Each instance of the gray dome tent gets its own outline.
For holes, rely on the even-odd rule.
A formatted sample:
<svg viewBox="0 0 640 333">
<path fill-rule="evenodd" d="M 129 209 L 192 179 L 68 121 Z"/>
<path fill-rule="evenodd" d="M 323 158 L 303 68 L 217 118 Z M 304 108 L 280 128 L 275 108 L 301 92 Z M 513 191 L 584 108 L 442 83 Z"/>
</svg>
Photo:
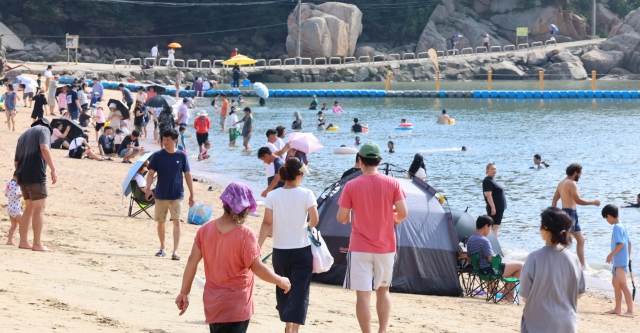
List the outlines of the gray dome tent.
<svg viewBox="0 0 640 333">
<path fill-rule="evenodd" d="M 397 241 L 396 260 L 391 288 L 392 292 L 447 296 L 460 296 L 462 292 L 457 273 L 457 259 L 458 239 L 451 214 L 446 212 L 435 196 L 436 190 L 418 178 L 412 180 L 406 179 L 398 179 L 407 196 L 406 202 L 409 210 L 409 216 L 400 225 L 395 227 Z M 347 262 L 346 256 L 348 249 L 351 230 L 351 224 L 342 225 L 335 219 L 339 207 L 337 203 L 345 183 L 362 174 L 357 172 L 325 189 L 326 194 L 318 199 L 320 218 L 318 227 L 334 259 L 334 264 L 328 273 L 314 274 L 313 281 L 337 285 L 343 285 Z"/>
</svg>

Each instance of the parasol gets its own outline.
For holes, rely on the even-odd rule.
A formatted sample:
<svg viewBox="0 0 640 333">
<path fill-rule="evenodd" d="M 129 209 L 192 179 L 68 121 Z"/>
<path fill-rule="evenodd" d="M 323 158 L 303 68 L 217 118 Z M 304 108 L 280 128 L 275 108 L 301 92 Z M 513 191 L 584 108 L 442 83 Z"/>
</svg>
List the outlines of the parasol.
<svg viewBox="0 0 640 333">
<path fill-rule="evenodd" d="M 269 96 L 268 88 L 263 84 L 259 82 L 256 82 L 254 85 L 254 91 L 256 92 L 257 96 L 262 98 L 267 99 Z"/>
<path fill-rule="evenodd" d="M 145 104 L 147 107 L 158 108 L 170 107 L 179 103 L 173 98 L 169 96 L 161 95 L 156 95 L 147 101 Z"/>
<path fill-rule="evenodd" d="M 57 97 L 62 91 L 62 89 L 66 87 L 69 90 L 71 90 L 71 86 L 69 85 L 63 85 L 56 88 L 55 96 Z M 53 83 L 54 82 L 50 83 L 53 84 Z"/>
<path fill-rule="evenodd" d="M 122 116 L 123 116 L 123 120 L 128 120 L 130 117 L 130 112 L 128 108 L 121 100 L 111 99 L 107 102 L 107 107 L 113 103 L 116 104 L 116 109 L 121 112 Z"/>
<path fill-rule="evenodd" d="M 153 153 L 151 152 L 146 152 L 132 165 L 124 180 L 122 184 L 123 195 L 128 196 L 131 192 L 131 188 L 130 184 L 134 177 L 138 171 L 146 161 L 150 158 Z M 148 184 L 149 187 L 152 184 Z"/>
<path fill-rule="evenodd" d="M 464 36 L 461 34 L 456 34 L 452 36 L 451 39 L 460 38 Z"/>
<path fill-rule="evenodd" d="M 31 85 L 34 90 L 38 87 L 37 82 L 37 81 L 31 78 L 24 75 L 20 75 L 15 78 L 17 79 L 23 84 L 27 85 Z"/>
<path fill-rule="evenodd" d="M 179 48 L 183 47 L 178 43 L 174 42 L 172 43 L 171 43 L 167 46 L 170 48 Z"/>
<path fill-rule="evenodd" d="M 294 132 L 289 135 L 289 139 L 290 147 L 308 154 L 318 151 L 324 148 L 324 145 L 311 133 L 306 133 Z"/>
<path fill-rule="evenodd" d="M 257 61 L 248 57 L 244 55 L 239 54 L 223 62 L 222 64 L 226 66 L 231 66 L 236 65 L 236 64 L 240 66 L 247 65 L 252 65 L 256 63 Z"/>
<path fill-rule="evenodd" d="M 71 128 L 66 138 L 66 139 L 71 140 L 82 136 L 83 132 L 83 128 L 79 126 L 79 124 L 69 119 L 63 118 L 56 118 L 51 120 L 51 128 L 55 128 L 61 123 L 63 124 L 63 128 L 62 132 L 64 132 L 69 125 Z"/>
<path fill-rule="evenodd" d="M 159 95 L 164 94 L 166 90 L 166 88 L 162 86 L 155 84 L 157 85 L 150 85 L 146 87 L 147 89 L 152 88 L 153 88 L 154 92 Z"/>
</svg>

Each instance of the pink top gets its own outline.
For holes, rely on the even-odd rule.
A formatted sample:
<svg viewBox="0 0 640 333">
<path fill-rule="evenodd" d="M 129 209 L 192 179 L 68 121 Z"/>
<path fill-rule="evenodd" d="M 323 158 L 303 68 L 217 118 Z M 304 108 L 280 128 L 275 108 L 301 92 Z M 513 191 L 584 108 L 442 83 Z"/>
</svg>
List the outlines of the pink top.
<svg viewBox="0 0 640 333">
<path fill-rule="evenodd" d="M 344 113 L 344 110 L 339 106 L 334 106 L 333 109 L 333 113 Z"/>
<path fill-rule="evenodd" d="M 60 93 L 57 97 L 58 107 L 61 108 L 67 109 L 67 103 L 66 94 L 62 93 Z"/>
<path fill-rule="evenodd" d="M 96 123 L 105 123 L 105 119 L 104 115 L 103 110 L 101 107 L 97 107 L 99 108 L 96 108 L 96 113 L 95 115 L 96 119 Z"/>
<path fill-rule="evenodd" d="M 209 155 L 207 154 L 208 150 L 207 149 L 203 147 L 198 157 L 200 159 L 206 158 L 205 157 Z"/>
<path fill-rule="evenodd" d="M 396 240 L 394 227 L 393 210 L 394 202 L 405 199 L 406 195 L 396 179 L 379 173 L 371 175 L 362 175 L 346 183 L 338 203 L 342 207 L 353 210 L 352 231 L 350 237 L 349 251 L 372 253 L 391 253 L 396 251 Z M 362 195 L 367 192 L 372 195 Z"/>
<path fill-rule="evenodd" d="M 145 94 L 147 94 L 147 99 L 151 99 L 153 97 L 157 95 L 157 93 L 155 91 L 151 92 L 153 91 L 149 91 Z"/>
<path fill-rule="evenodd" d="M 260 256 L 260 251 L 255 234 L 249 227 L 240 226 L 224 234 L 220 234 L 216 225 L 216 221 L 211 221 L 200 228 L 196 235 L 194 243 L 202 251 L 206 278 L 205 288 L 203 298 L 206 320 L 207 324 L 245 321 L 251 318 L 254 311 L 253 295 L 254 275 L 250 268 L 254 260 Z"/>
</svg>

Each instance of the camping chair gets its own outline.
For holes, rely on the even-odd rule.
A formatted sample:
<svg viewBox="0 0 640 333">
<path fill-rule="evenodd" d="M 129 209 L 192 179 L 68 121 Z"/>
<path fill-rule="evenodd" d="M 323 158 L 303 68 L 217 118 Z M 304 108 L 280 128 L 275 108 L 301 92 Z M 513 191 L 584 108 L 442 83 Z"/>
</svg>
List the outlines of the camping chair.
<svg viewBox="0 0 640 333">
<path fill-rule="evenodd" d="M 469 295 L 473 291 L 471 288 L 475 279 L 475 275 L 473 273 L 473 267 L 468 256 L 466 252 L 459 251 L 457 261 L 458 266 L 457 269 L 458 273 L 458 277 L 461 283 L 462 289 L 463 292 L 461 296 Z"/>
<path fill-rule="evenodd" d="M 503 277 L 504 272 L 500 269 L 502 261 L 502 257 L 500 256 L 493 257 L 491 262 L 492 266 L 496 279 L 497 284 L 493 294 L 491 295 L 491 299 L 496 303 L 500 302 L 501 300 L 505 300 L 507 302 L 520 304 L 519 297 L 519 285 L 520 281 L 519 278 L 513 277 Z M 509 301 L 505 296 L 511 293 L 515 291 L 513 301 Z M 498 297 L 498 292 L 502 293 L 502 297 Z"/>
<path fill-rule="evenodd" d="M 473 272 L 469 273 L 471 277 L 470 282 L 468 286 L 469 289 L 468 296 L 473 297 L 484 294 L 486 297 L 486 302 L 494 298 L 497 288 L 497 284 L 499 277 L 493 274 L 491 275 L 486 275 L 481 272 L 479 268 L 479 253 L 475 253 L 470 255 L 471 261 L 473 268 Z"/>
<path fill-rule="evenodd" d="M 131 189 L 130 201 L 128 217 L 135 217 L 143 212 L 150 218 L 153 219 L 147 210 L 152 207 L 155 203 L 155 198 L 148 201 L 145 198 L 145 194 L 139 187 L 136 181 L 131 181 L 130 185 Z M 140 208 L 137 212 L 132 213 L 133 209 L 134 203 Z"/>
</svg>

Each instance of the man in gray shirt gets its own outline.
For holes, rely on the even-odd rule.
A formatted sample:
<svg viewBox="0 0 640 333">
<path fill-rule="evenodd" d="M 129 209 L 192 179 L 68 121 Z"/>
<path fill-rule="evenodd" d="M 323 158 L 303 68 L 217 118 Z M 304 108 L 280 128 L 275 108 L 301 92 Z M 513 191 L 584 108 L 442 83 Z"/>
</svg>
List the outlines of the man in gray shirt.
<svg viewBox="0 0 640 333">
<path fill-rule="evenodd" d="M 243 137 L 243 144 L 246 150 L 250 149 L 249 143 L 252 135 L 254 124 L 254 120 L 249 107 L 245 107 L 244 109 L 245 117 L 237 123 L 243 123 L 242 135 Z"/>
</svg>

